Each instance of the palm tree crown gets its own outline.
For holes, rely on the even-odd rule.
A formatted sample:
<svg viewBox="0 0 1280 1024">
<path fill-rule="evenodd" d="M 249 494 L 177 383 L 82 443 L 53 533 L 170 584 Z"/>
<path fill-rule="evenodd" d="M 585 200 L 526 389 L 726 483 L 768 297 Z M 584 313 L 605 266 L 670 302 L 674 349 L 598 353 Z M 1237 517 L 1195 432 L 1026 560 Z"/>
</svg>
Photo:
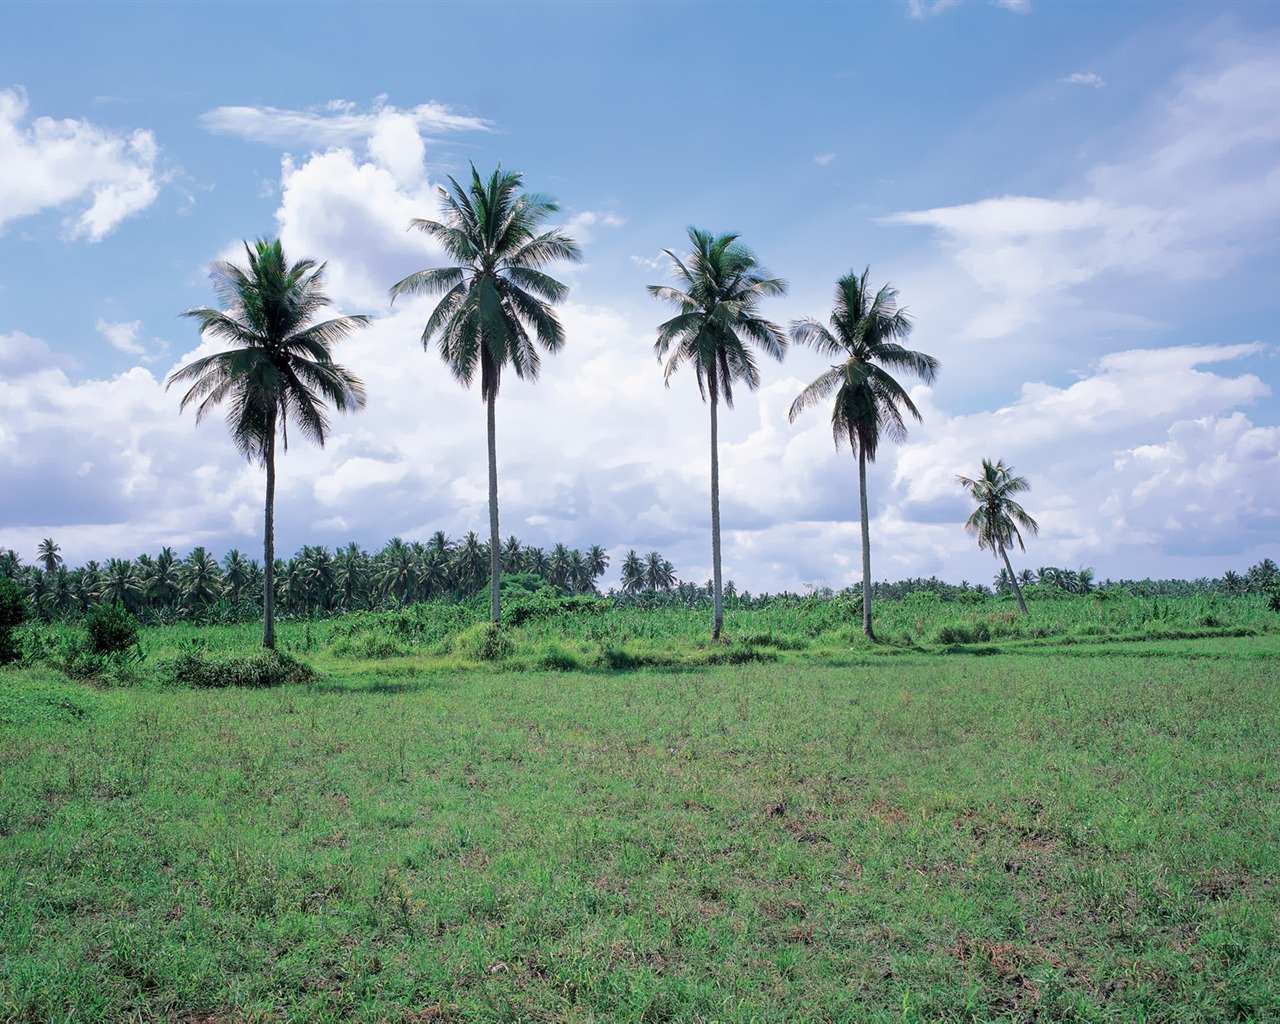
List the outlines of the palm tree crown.
<svg viewBox="0 0 1280 1024">
<path fill-rule="evenodd" d="M 711 449 L 711 503 L 713 571 L 713 639 L 719 638 L 723 622 L 723 606 L 719 503 L 718 404 L 721 399 L 732 409 L 734 381 L 744 382 L 751 391 L 759 387 L 761 377 L 750 345 L 780 361 L 786 352 L 787 338 L 780 327 L 759 315 L 759 303 L 765 297 L 785 295 L 786 281 L 766 276 L 753 252 L 732 233 L 717 236 L 690 226 L 691 251 L 685 259 L 667 249 L 681 287 L 650 285 L 649 294 L 677 308 L 676 315 L 659 326 L 654 351 L 664 363 L 664 382 L 669 386 L 671 377 L 683 363 L 692 362 L 701 395 L 710 399 Z"/>
<path fill-rule="evenodd" d="M 1014 587 L 1021 610 L 1026 613 L 1027 609 L 1006 551 L 1015 541 L 1021 550 L 1026 550 L 1019 527 L 1033 534 L 1038 534 L 1038 524 L 1012 496 L 1028 490 L 1030 486 L 1024 477 L 1013 475 L 1012 467 L 1006 467 L 1000 459 L 995 462 L 984 458 L 982 462 L 982 474 L 976 480 L 957 474 L 958 483 L 967 489 L 977 506 L 965 524 L 965 530 L 977 538 L 980 549 L 990 549 L 996 557 L 1003 559 Z"/>
<path fill-rule="evenodd" d="M 869 266 L 860 277 L 851 272 L 837 282 L 830 329 L 812 318 L 802 318 L 791 323 L 791 339 L 836 362 L 802 391 L 790 407 L 789 418 L 793 423 L 801 411 L 833 396 L 832 425 L 836 448 L 847 442 L 858 458 L 863 580 L 863 629 L 866 636 L 873 639 L 871 616 L 871 586 L 869 514 L 866 490 L 866 463 L 874 461 L 882 435 L 898 443 L 907 438 L 903 410 L 919 422 L 922 417 L 907 392 L 889 371 L 912 373 L 928 384 L 934 380 L 940 363 L 933 357 L 901 345 L 915 326 L 906 310 L 898 306 L 897 291 L 888 284 L 873 293 L 868 284 Z"/>
<path fill-rule="evenodd" d="M 536 193 L 522 193 L 522 175 L 497 169 L 485 181 L 472 165 L 472 181 L 467 188 L 451 177 L 448 188 L 440 188 L 444 220 L 415 219 L 410 225 L 440 243 L 456 265 L 416 272 L 391 288 L 392 299 L 407 294 L 443 295 L 426 322 L 421 338 L 425 349 L 436 339 L 440 354 L 457 380 L 469 387 L 479 368 L 481 397 L 487 406 L 490 505 L 491 615 L 494 622 L 500 621 L 499 585 L 501 549 L 498 527 L 494 403 L 504 367 L 509 364 L 520 379 L 536 380 L 540 370 L 539 346 L 552 354 L 563 346 L 564 331 L 550 306 L 566 297 L 568 289 L 542 269 L 558 260 L 580 261 L 582 255 L 576 243 L 560 229 L 540 230 L 543 221 L 559 208 L 549 197 Z"/>
<path fill-rule="evenodd" d="M 717 236 L 690 226 L 691 253 L 683 259 L 670 250 L 663 250 L 672 261 L 681 286 L 649 285 L 649 294 L 677 308 L 678 314 L 659 326 L 655 352 L 664 363 L 664 382 L 669 385 L 670 379 L 683 362 L 692 362 L 701 394 L 715 403 L 721 398 L 732 409 L 734 381 L 744 381 L 752 391 L 759 387 L 760 375 L 748 341 L 779 362 L 784 357 L 788 340 L 780 327 L 760 316 L 758 305 L 762 298 L 786 295 L 787 282 L 766 276 L 753 253 L 733 233 Z"/>
<path fill-rule="evenodd" d="M 289 265 L 279 239 L 246 244 L 248 270 L 226 261 L 214 266 L 215 290 L 226 309 L 194 308 L 183 314 L 199 322 L 202 335 L 228 343 L 229 349 L 197 360 L 171 373 L 165 386 L 191 382 L 179 408 L 195 404 L 197 424 L 214 409 L 225 404 L 227 423 L 235 446 L 248 459 L 260 462 L 268 471 L 264 519 L 264 646 L 273 648 L 275 443 L 278 429 L 287 450 L 289 422 L 322 447 L 328 430 L 327 404 L 343 413 L 364 407 L 365 397 L 362 381 L 332 360 L 331 347 L 370 320 L 363 316 L 344 316 L 315 323 L 315 316 L 330 303 L 322 288 L 324 267 L 306 259 Z"/>
<path fill-rule="evenodd" d="M 800 412 L 835 395 L 832 411 L 833 436 L 837 447 L 847 442 L 852 450 L 865 452 L 867 461 L 874 461 L 882 435 L 900 444 L 907 433 L 903 410 L 919 423 L 921 416 L 904 387 L 888 371 L 909 372 L 926 383 L 933 383 L 940 365 L 936 358 L 901 345 L 915 327 L 908 311 L 898 306 L 898 292 L 888 284 L 873 293 L 868 286 L 869 267 L 860 277 L 852 272 L 839 280 L 829 328 L 809 317 L 792 322 L 791 338 L 814 349 L 819 355 L 838 361 L 801 391 L 790 407 L 789 418 L 794 422 Z"/>
</svg>

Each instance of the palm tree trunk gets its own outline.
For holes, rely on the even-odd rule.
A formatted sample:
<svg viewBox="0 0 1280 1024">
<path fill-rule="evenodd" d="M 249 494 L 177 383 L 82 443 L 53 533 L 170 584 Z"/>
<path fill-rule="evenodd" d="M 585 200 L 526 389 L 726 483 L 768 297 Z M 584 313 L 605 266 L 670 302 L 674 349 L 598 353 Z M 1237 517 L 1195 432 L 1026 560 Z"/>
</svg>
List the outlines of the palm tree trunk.
<svg viewBox="0 0 1280 1024">
<path fill-rule="evenodd" d="M 1007 553 L 1002 544 L 998 544 L 999 552 L 1004 561 L 1006 569 L 1009 575 L 1022 614 L 1027 615 L 1029 614 L 1022 592 L 1015 574 L 1012 569 Z"/>
<path fill-rule="evenodd" d="M 858 453 L 860 514 L 863 586 L 863 630 L 866 637 L 874 640 L 871 611 L 871 596 L 872 592 L 871 577 L 869 530 L 869 516 L 866 479 L 866 461 L 864 448 L 859 443 Z"/>
<path fill-rule="evenodd" d="M 500 559 L 501 555 L 500 544 L 498 502 L 498 489 L 496 455 L 496 427 L 495 412 L 496 388 L 490 388 L 487 398 L 487 434 L 490 532 L 491 610 L 491 621 L 495 624 L 500 623 L 501 616 L 500 601 Z"/>
<path fill-rule="evenodd" d="M 264 626 L 263 647 L 271 650 L 275 650 L 274 611 L 274 538 L 275 456 L 275 418 L 272 414 L 265 454 L 266 478 L 266 493 L 264 519 L 264 583 L 263 618 Z"/>
<path fill-rule="evenodd" d="M 711 506 L 713 565 L 713 611 L 713 641 L 720 639 L 723 623 L 722 570 L 720 528 L 717 397 L 714 377 L 711 383 Z"/>
</svg>

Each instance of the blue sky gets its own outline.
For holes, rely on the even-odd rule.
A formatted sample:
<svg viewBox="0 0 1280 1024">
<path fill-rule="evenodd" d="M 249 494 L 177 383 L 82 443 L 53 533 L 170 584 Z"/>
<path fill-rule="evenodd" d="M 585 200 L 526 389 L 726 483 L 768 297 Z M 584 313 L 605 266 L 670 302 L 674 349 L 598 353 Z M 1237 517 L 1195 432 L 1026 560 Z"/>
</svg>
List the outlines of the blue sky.
<svg viewBox="0 0 1280 1024">
<path fill-rule="evenodd" d="M 535 544 L 606 545 L 617 563 L 628 548 L 663 551 L 685 579 L 709 576 L 707 415 L 690 374 L 663 388 L 651 342 L 665 311 L 646 295 L 691 225 L 738 233 L 791 291 L 764 310 L 777 322 L 829 313 L 835 279 L 853 268 L 895 285 L 918 323 L 911 343 L 943 361 L 936 385 L 912 391 L 925 417 L 904 446 L 883 449 L 870 475 L 874 576 L 989 580 L 997 567 L 960 529 L 968 507 L 953 478 L 999 456 L 1032 482 L 1026 505 L 1043 527 L 1021 564 L 1092 565 L 1100 576 L 1210 576 L 1275 555 L 1280 508 L 1280 413 L 1275 394 L 1280 244 L 1280 7 L 1264 5 L 933 2 L 874 4 L 8 4 L 0 56 L 0 542 L 32 560 L 40 538 L 54 536 L 69 562 L 197 544 L 254 551 L 260 546 L 262 471 L 237 459 L 222 424 L 180 416 L 164 375 L 205 348 L 181 310 L 211 303 L 210 262 L 237 257 L 240 240 L 280 234 L 291 257 L 328 261 L 330 293 L 342 312 L 374 314 L 377 323 L 337 352 L 368 384 L 369 409 L 336 424 L 324 451 L 295 445 L 281 462 L 277 549 L 486 529 L 483 408 L 418 341 L 428 302 L 387 303 L 390 283 L 441 258 L 407 220 L 434 216 L 440 181 L 500 162 L 557 199 L 586 260 L 559 273 L 570 286 L 565 352 L 545 361 L 541 382 L 504 386 L 498 416 L 503 531 Z M 787 424 L 790 399 L 825 367 L 808 350 L 793 349 L 721 423 L 726 574 L 750 590 L 846 585 L 859 577 L 855 463 L 833 448 L 825 414 Z"/>
</svg>

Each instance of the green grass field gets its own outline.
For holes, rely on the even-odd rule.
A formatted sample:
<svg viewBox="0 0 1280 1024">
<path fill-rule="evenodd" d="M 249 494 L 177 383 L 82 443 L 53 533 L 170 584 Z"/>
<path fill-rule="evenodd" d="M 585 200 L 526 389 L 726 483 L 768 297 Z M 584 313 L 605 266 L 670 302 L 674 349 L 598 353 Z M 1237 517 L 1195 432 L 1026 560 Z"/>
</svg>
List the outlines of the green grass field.
<svg viewBox="0 0 1280 1024">
<path fill-rule="evenodd" d="M 372 659 L 341 645 L 369 631 L 348 621 L 286 624 L 281 639 L 319 671 L 315 683 L 274 688 L 194 690 L 162 684 L 164 657 L 197 647 L 212 655 L 252 647 L 253 627 L 146 631 L 147 660 L 125 687 L 76 682 L 43 665 L 0 671 L 0 1021 L 338 1021 L 1209 1021 L 1280 1020 L 1280 708 L 1280 647 L 1263 610 L 1241 605 L 1116 622 L 1107 635 L 1090 632 L 1099 602 L 1066 613 L 1035 609 L 1041 633 L 959 645 L 937 635 L 944 625 L 999 624 L 1000 610 L 901 610 L 880 632 L 917 634 L 873 649 L 856 642 L 849 625 L 730 617 L 725 651 L 753 650 L 766 659 L 708 666 L 701 621 L 675 611 L 621 620 L 530 621 L 514 630 L 507 662 L 475 666 L 468 658 L 469 620 L 417 630 L 418 646 Z M 675 654 L 669 667 L 610 672 L 595 651 Z M 568 661 L 590 671 L 539 671 L 550 646 Z M 415 632 L 377 619 L 372 632 L 403 639 Z"/>
</svg>

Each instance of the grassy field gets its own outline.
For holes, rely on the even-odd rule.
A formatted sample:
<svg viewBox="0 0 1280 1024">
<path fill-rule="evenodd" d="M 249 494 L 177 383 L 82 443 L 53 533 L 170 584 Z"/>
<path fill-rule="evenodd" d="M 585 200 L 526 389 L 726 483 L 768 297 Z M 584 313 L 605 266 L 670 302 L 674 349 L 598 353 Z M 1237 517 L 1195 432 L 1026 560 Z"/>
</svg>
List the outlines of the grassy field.
<svg viewBox="0 0 1280 1024">
<path fill-rule="evenodd" d="M 316 683 L 265 690 L 166 689 L 145 675 L 133 688 L 93 687 L 39 666 L 0 673 L 0 1020 L 725 1021 L 1280 1020 L 1280 710 L 1276 635 L 1184 637 L 1235 625 L 1123 623 L 1107 641 L 1038 648 L 1032 635 L 967 653 L 931 653 L 905 644 L 869 654 L 840 626 L 814 634 L 825 656 L 756 641 L 779 661 L 619 672 L 536 670 L 548 642 L 581 659 L 612 644 L 637 653 L 662 643 L 659 617 L 647 636 L 521 635 L 512 666 L 470 670 L 455 638 L 379 659 L 334 654 L 343 623 L 289 624 L 281 636 L 320 670 Z M 150 666 L 178 648 L 231 649 L 253 637 L 249 631 L 147 634 Z M 899 627 L 944 651 L 937 629 L 906 612 Z M 734 623 L 731 633 L 785 635 L 777 622 Z"/>
</svg>

